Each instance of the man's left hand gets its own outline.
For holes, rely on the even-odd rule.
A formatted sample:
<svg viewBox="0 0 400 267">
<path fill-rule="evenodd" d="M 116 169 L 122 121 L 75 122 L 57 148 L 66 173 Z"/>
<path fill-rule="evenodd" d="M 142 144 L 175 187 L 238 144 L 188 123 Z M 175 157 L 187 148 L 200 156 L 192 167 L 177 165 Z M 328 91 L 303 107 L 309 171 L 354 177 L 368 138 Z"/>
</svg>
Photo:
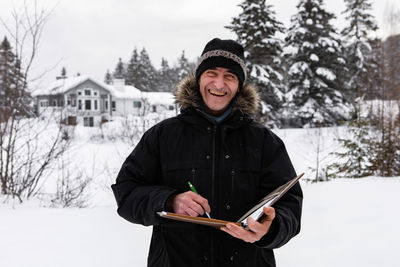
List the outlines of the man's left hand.
<svg viewBox="0 0 400 267">
<path fill-rule="evenodd" d="M 220 228 L 222 230 L 234 237 L 241 239 L 246 242 L 253 243 L 260 240 L 269 230 L 272 223 L 275 217 L 275 209 L 271 207 L 264 207 L 263 211 L 265 215 L 264 219 L 260 222 L 253 220 L 255 219 L 249 218 L 247 220 L 249 230 L 245 230 L 243 227 L 236 225 L 232 223 L 228 223 L 227 225 Z"/>
</svg>

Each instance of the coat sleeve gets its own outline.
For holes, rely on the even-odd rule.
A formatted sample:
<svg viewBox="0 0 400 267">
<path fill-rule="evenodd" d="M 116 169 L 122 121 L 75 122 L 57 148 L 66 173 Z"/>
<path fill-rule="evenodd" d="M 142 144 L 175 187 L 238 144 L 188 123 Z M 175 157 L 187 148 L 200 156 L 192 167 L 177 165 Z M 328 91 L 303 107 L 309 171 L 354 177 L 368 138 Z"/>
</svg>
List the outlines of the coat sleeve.
<svg viewBox="0 0 400 267">
<path fill-rule="evenodd" d="M 279 248 L 288 242 L 293 237 L 298 234 L 300 230 L 303 194 L 299 183 L 297 183 L 281 198 L 274 205 L 276 215 L 269 231 L 256 245 L 271 249 Z M 263 159 L 264 165 L 262 171 L 261 187 L 265 194 L 269 193 L 279 186 L 285 183 L 296 176 L 296 174 L 283 143 L 277 136 L 270 132 L 269 133 L 264 144 L 264 154 Z"/>
<path fill-rule="evenodd" d="M 157 128 L 153 127 L 146 132 L 135 148 L 125 161 L 122 166 L 116 179 L 116 183 L 111 186 L 118 206 L 118 214 L 122 217 L 131 222 L 146 225 L 156 225 L 160 223 L 160 219 L 156 212 L 164 210 L 167 199 L 177 191 L 175 189 L 161 185 L 161 171 L 159 151 L 159 141 Z"/>
</svg>

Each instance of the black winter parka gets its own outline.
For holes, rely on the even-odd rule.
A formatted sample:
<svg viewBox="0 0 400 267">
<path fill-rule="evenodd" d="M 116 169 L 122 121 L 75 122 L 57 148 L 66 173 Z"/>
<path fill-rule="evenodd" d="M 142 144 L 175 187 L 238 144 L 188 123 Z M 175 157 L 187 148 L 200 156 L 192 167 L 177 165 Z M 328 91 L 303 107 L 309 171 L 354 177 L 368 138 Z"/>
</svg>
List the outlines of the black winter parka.
<svg viewBox="0 0 400 267">
<path fill-rule="evenodd" d="M 254 87 L 247 84 L 242 88 L 234 101 L 232 113 L 222 122 L 217 124 L 201 111 L 198 106 L 201 97 L 195 79 L 191 76 L 180 85 L 176 95 L 177 101 L 183 110 L 180 115 L 163 121 L 147 131 L 123 164 L 116 181 L 112 187 L 118 206 L 118 214 L 130 222 L 154 227 L 148 257 L 148 266 L 156 267 L 245 266 L 276 266 L 272 249 L 282 246 L 300 231 L 302 192 L 298 183 L 274 205 L 276 216 L 268 233 L 259 241 L 253 244 L 235 238 L 222 231 L 209 227 L 163 219 L 155 213 L 166 209 L 166 201 L 171 195 L 188 191 L 188 179 L 194 184 L 198 192 L 209 201 L 212 218 L 236 221 L 250 208 L 269 192 L 296 176 L 283 142 L 274 134 L 264 126 L 253 121 L 251 117 L 258 109 L 258 95 Z"/>
</svg>

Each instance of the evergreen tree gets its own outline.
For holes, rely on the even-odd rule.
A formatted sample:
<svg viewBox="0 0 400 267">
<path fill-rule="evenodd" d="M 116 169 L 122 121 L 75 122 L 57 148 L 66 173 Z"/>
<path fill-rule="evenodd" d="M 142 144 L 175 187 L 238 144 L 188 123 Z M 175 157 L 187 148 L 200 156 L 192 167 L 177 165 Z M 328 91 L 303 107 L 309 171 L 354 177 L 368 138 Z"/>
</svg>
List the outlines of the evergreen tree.
<svg viewBox="0 0 400 267">
<path fill-rule="evenodd" d="M 29 106 L 29 96 L 26 91 L 26 85 L 21 68 L 21 63 L 14 53 L 12 51 L 12 47 L 5 36 L 0 45 L 0 121 L 4 121 L 14 114 L 23 115 L 30 113 Z"/>
<path fill-rule="evenodd" d="M 190 65 L 189 61 L 186 57 L 185 55 L 185 51 L 183 50 L 181 55 L 178 59 L 178 63 L 176 68 L 177 80 L 180 81 L 182 80 L 194 72 Z"/>
<path fill-rule="evenodd" d="M 109 71 L 108 69 L 105 75 L 104 82 L 109 85 L 113 83 L 112 76 Z"/>
<path fill-rule="evenodd" d="M 367 85 L 369 72 L 374 71 L 370 69 L 374 61 L 371 51 L 372 49 L 371 45 L 373 41 L 367 36 L 378 29 L 377 25 L 373 16 L 369 12 L 372 8 L 369 0 L 345 0 L 346 8 L 344 12 L 348 26 L 341 30 L 346 42 L 345 49 L 348 71 L 344 72 L 347 77 L 347 91 L 350 98 L 360 97 L 366 94 Z"/>
<path fill-rule="evenodd" d="M 246 0 L 239 5 L 242 9 L 242 13 L 237 17 L 232 20 L 231 25 L 226 27 L 236 33 L 238 42 L 244 46 L 246 52 L 246 62 L 249 73 L 249 81 L 257 86 L 260 90 L 261 98 L 266 104 L 266 110 L 271 125 L 280 125 L 280 109 L 282 105 L 284 86 L 282 73 L 284 72 L 280 56 L 282 49 L 282 42 L 276 35 L 284 32 L 283 24 L 277 20 L 271 5 L 267 5 L 265 0 Z"/>
<path fill-rule="evenodd" d="M 383 55 L 382 42 L 380 38 L 376 38 L 369 41 L 371 46 L 371 50 L 367 52 L 368 64 L 365 65 L 366 69 L 366 73 L 363 78 L 363 84 L 365 89 L 360 91 L 365 95 L 364 99 L 367 100 L 378 99 L 382 99 L 383 91 L 382 93 L 383 87 L 383 80 L 384 76 L 381 68 L 384 56 Z"/>
<path fill-rule="evenodd" d="M 400 63 L 399 65 L 400 58 L 400 34 L 396 35 L 388 36 L 383 45 L 384 63 L 385 93 L 385 98 L 393 100 L 400 100 Z"/>
<path fill-rule="evenodd" d="M 125 81 L 127 85 L 132 85 L 136 87 L 137 87 L 138 81 L 137 82 L 138 76 L 139 60 L 139 56 L 136 48 L 134 48 L 133 52 L 128 64 L 127 69 L 125 76 Z"/>
<path fill-rule="evenodd" d="M 349 137 L 346 139 L 339 139 L 343 146 L 345 151 L 341 153 L 333 153 L 340 157 L 347 160 L 343 163 L 336 163 L 332 165 L 337 171 L 337 174 L 357 178 L 372 175 L 374 170 L 374 159 L 377 155 L 375 138 L 371 134 L 371 128 L 370 121 L 361 115 L 361 105 L 365 96 L 368 92 L 372 82 L 376 87 L 376 83 L 369 79 L 374 76 L 380 68 L 373 56 L 372 47 L 374 40 L 369 39 L 368 34 L 378 29 L 372 15 L 367 13 L 371 9 L 371 5 L 368 0 L 345 0 L 346 8 L 344 12 L 349 25 L 341 31 L 346 43 L 345 52 L 347 63 L 346 71 L 340 76 L 346 79 L 347 95 L 349 99 L 356 99 L 355 103 L 356 118 L 348 124 L 348 133 Z"/>
<path fill-rule="evenodd" d="M 374 165 L 378 175 L 387 177 L 400 175 L 400 140 L 399 135 L 400 131 L 399 118 L 399 111 L 395 111 L 399 106 L 398 101 L 382 101 L 379 110 L 379 121 L 375 128 L 377 135 L 374 148 L 376 152 L 376 157 L 374 157 Z"/>
<path fill-rule="evenodd" d="M 291 20 L 291 25 L 286 38 L 285 37 L 288 66 L 288 89 L 287 100 L 290 104 L 290 120 L 295 126 L 336 125 L 340 120 L 348 119 L 351 112 L 351 106 L 346 100 L 344 94 L 342 81 L 339 76 L 340 70 L 344 68 L 345 64 L 340 40 L 335 29 L 330 22 L 335 16 L 325 10 L 322 0 L 301 0 L 297 6 L 298 14 L 294 15 Z"/>
<path fill-rule="evenodd" d="M 168 92 L 172 92 L 177 82 L 177 78 L 173 69 L 170 68 L 169 65 L 168 61 L 164 58 L 162 58 L 161 61 L 161 69 L 158 71 L 157 76 L 157 85 L 158 91 Z"/>
<path fill-rule="evenodd" d="M 65 67 L 62 67 L 61 73 L 61 77 L 67 78 L 65 77 L 67 77 L 67 72 Z"/>
<path fill-rule="evenodd" d="M 12 87 L 13 67 L 15 60 L 15 55 L 13 54 L 11 46 L 9 42 L 5 36 L 0 46 L 0 97 L 1 95 L 0 102 L 0 106 L 5 107 L 10 106 L 11 96 L 13 88 Z"/>
<path fill-rule="evenodd" d="M 137 74 L 135 87 L 143 91 L 154 91 L 156 87 L 156 72 L 154 67 L 151 62 L 150 58 L 145 48 L 143 48 L 140 54 L 138 67 L 137 68 Z"/>
<path fill-rule="evenodd" d="M 374 160 L 377 154 L 375 149 L 376 143 L 373 130 L 366 116 L 362 116 L 361 108 L 362 98 L 358 98 L 356 108 L 357 115 L 355 119 L 348 124 L 348 134 L 347 138 L 339 138 L 338 140 L 341 144 L 343 148 L 343 152 L 337 152 L 331 153 L 342 159 L 343 161 L 336 162 L 329 166 L 328 169 L 333 169 L 333 176 L 337 176 L 358 178 L 368 176 L 373 174 L 375 169 Z"/>
<path fill-rule="evenodd" d="M 125 75 L 125 70 L 124 65 L 121 58 L 119 58 L 119 61 L 116 66 L 115 70 L 113 74 L 113 77 L 116 79 L 123 79 Z"/>
</svg>

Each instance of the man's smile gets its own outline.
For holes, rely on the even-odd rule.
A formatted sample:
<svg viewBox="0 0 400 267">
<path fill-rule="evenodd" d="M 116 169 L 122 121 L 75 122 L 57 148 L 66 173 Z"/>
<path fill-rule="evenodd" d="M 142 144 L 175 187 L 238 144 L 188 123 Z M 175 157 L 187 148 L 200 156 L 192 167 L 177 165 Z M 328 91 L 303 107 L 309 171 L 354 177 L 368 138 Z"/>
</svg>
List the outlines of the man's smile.
<svg viewBox="0 0 400 267">
<path fill-rule="evenodd" d="M 208 89 L 208 92 L 213 95 L 216 96 L 221 97 L 227 95 L 227 92 L 214 90 L 215 89 Z"/>
</svg>

